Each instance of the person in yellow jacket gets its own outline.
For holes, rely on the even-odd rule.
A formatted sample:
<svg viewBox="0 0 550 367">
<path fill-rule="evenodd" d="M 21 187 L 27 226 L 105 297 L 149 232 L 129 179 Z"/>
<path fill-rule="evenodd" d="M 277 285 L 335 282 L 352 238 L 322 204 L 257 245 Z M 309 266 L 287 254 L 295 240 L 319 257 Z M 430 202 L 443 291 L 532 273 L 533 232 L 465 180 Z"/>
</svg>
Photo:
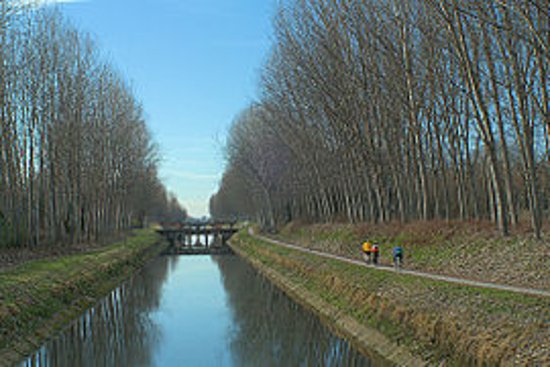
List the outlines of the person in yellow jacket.
<svg viewBox="0 0 550 367">
<path fill-rule="evenodd" d="M 370 242 L 369 241 L 365 241 L 362 245 L 363 258 L 368 265 L 370 262 L 370 257 L 372 250 L 372 246 Z"/>
</svg>

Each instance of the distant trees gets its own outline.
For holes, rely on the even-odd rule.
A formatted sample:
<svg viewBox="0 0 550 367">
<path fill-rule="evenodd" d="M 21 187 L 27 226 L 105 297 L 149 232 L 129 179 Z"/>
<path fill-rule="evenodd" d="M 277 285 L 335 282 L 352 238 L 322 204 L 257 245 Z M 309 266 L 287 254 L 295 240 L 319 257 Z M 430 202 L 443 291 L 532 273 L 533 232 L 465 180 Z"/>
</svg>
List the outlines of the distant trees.
<svg viewBox="0 0 550 367">
<path fill-rule="evenodd" d="M 0 9 L 0 245 L 32 245 L 54 243 L 70 243 L 97 238 L 107 233 L 125 228 L 143 221 L 147 215 L 160 215 L 173 205 L 158 178 L 156 151 L 148 133 L 141 108 L 127 84 L 109 63 L 103 60 L 89 36 L 70 26 L 56 10 L 16 7 L 17 2 L 1 1 Z"/>
<path fill-rule="evenodd" d="M 548 218 L 550 191 L 550 113 L 548 70 L 550 35 L 547 0 L 493 1 L 442 1 L 394 0 L 368 1 L 299 0 L 282 2 L 275 25 L 275 44 L 262 76 L 262 94 L 260 100 L 237 118 L 227 143 L 227 169 L 218 193 L 210 200 L 212 215 L 245 215 L 270 225 L 296 219 L 311 221 L 369 221 L 449 219 L 492 219 L 504 234 L 523 216 L 529 217 L 535 235 L 540 238 L 543 220 Z"/>
</svg>

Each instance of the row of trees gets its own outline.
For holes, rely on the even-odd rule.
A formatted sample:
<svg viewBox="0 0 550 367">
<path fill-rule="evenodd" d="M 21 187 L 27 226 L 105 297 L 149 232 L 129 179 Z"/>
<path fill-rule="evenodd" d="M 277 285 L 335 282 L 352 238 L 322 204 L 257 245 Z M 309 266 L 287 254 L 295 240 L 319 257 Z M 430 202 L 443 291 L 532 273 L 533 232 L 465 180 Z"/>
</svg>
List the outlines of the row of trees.
<svg viewBox="0 0 550 367">
<path fill-rule="evenodd" d="M 167 212 L 186 215 L 177 202 L 167 194 L 157 175 L 157 158 L 155 148 L 145 124 L 142 109 L 127 84 L 111 65 L 102 58 L 89 35 L 75 29 L 56 10 L 26 6 L 17 1 L 1 1 L 0 7 L 0 245 L 16 246 L 55 243 L 68 243 L 99 238 L 105 234 L 143 222 L 147 215 L 160 216 Z"/>
<path fill-rule="evenodd" d="M 213 216 L 238 216 L 254 218 L 269 226 L 296 219 L 311 221 L 371 221 L 449 219 L 492 219 L 504 234 L 523 217 L 529 218 L 535 235 L 540 238 L 543 221 L 548 217 L 550 190 L 550 113 L 548 64 L 550 56 L 549 0 L 488 1 L 478 0 L 340 0 L 297 0 L 282 2 L 275 26 L 275 44 L 262 76 L 261 99 L 237 117 L 230 132 L 227 144 L 227 167 L 218 193 L 211 198 L 210 206 Z"/>
</svg>

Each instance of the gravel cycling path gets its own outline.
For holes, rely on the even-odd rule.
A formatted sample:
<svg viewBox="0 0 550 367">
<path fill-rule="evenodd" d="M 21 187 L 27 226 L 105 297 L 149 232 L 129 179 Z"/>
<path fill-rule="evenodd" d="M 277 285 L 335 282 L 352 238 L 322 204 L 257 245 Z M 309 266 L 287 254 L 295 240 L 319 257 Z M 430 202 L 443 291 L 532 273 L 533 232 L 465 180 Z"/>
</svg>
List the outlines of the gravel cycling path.
<svg viewBox="0 0 550 367">
<path fill-rule="evenodd" d="M 250 228 L 248 233 L 252 236 L 265 241 L 288 248 L 307 253 L 309 253 L 324 257 L 338 260 L 353 264 L 367 267 L 383 271 L 395 272 L 422 277 L 435 280 L 448 282 L 471 286 L 494 289 L 545 297 L 550 297 L 550 292 L 545 290 L 538 289 L 517 287 L 501 284 L 477 281 L 472 280 L 416 271 L 403 269 L 397 269 L 391 266 L 373 265 L 366 264 L 364 261 L 357 260 L 306 248 L 267 237 L 255 234 Z"/>
</svg>

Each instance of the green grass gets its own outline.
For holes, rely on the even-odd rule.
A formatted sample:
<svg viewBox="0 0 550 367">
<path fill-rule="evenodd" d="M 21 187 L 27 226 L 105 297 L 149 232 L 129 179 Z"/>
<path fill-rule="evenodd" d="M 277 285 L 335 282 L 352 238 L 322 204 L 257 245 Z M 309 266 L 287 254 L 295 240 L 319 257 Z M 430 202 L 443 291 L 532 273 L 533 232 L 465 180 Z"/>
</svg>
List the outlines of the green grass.
<svg viewBox="0 0 550 367">
<path fill-rule="evenodd" d="M 277 238 L 307 247 L 356 259 L 360 258 L 360 244 L 367 239 L 380 244 L 380 263 L 385 264 L 392 264 L 392 248 L 398 244 L 404 248 L 405 266 L 411 269 L 504 284 L 534 288 L 547 289 L 550 265 L 550 257 L 539 254 L 548 254 L 547 239 L 536 240 L 531 236 L 519 232 L 509 237 L 503 237 L 495 233 L 494 229 L 481 223 L 432 221 L 401 224 L 321 224 L 301 225 L 293 222 L 281 229 Z"/>
<path fill-rule="evenodd" d="M 259 260 L 265 265 L 290 279 L 361 322 L 374 327 L 395 341 L 409 344 L 412 349 L 420 348 L 420 352 L 433 357 L 454 353 L 456 361 L 465 360 L 499 362 L 503 357 L 525 352 L 521 350 L 512 350 L 506 341 L 513 334 L 521 346 L 520 341 L 544 340 L 540 337 L 545 334 L 542 324 L 549 318 L 547 300 L 541 297 L 529 296 L 506 291 L 466 286 L 402 274 L 385 272 L 293 250 L 268 243 L 251 237 L 245 233 L 239 233 L 233 242 L 249 256 Z M 482 335 L 479 340 L 475 337 L 480 331 Z"/>
<path fill-rule="evenodd" d="M 32 261 L 0 274 L 0 359 L 18 358 L 9 353 L 13 345 L 23 343 L 17 349 L 23 352 L 29 352 L 42 340 L 36 340 L 35 335 L 51 332 L 65 324 L 70 318 L 74 317 L 119 283 L 134 270 L 138 268 L 150 257 L 159 252 L 162 246 L 152 246 L 161 242 L 160 238 L 151 230 L 136 230 L 125 240 L 89 253 L 67 256 L 52 260 L 42 260 Z M 63 313 L 64 317 L 56 319 L 58 313 Z"/>
</svg>

